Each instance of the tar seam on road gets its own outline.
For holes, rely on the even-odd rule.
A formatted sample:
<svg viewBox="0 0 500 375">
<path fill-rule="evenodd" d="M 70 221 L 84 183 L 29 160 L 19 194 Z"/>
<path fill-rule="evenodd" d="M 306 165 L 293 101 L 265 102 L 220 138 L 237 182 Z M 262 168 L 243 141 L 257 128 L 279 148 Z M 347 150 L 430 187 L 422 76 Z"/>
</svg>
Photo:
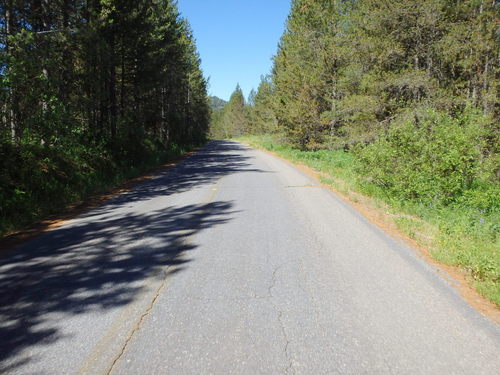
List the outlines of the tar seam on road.
<svg viewBox="0 0 500 375">
<path fill-rule="evenodd" d="M 152 310 L 161 293 L 166 286 L 168 281 L 168 270 L 174 266 L 169 266 L 162 270 L 165 276 L 165 277 L 161 284 L 157 289 L 150 303 L 147 308 L 141 316 L 128 336 L 123 345 L 120 352 L 114 360 L 109 369 L 106 373 L 106 375 L 111 375 L 116 365 L 120 360 L 125 353 L 128 346 L 135 335 L 139 331 L 145 320 Z M 218 191 L 217 185 L 219 184 L 220 180 L 216 182 L 215 187 L 210 190 L 209 197 L 202 203 L 208 204 L 213 202 Z M 185 245 L 189 243 L 193 236 L 194 235 L 188 235 L 181 240 L 181 245 Z M 205 210 L 201 211 L 202 214 Z"/>
</svg>

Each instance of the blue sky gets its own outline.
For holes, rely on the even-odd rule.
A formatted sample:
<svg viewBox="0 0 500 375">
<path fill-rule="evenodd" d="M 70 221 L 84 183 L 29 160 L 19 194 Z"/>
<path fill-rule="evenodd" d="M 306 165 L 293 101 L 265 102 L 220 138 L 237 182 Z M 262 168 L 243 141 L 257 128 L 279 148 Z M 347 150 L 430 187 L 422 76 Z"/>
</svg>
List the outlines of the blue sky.
<svg viewBox="0 0 500 375">
<path fill-rule="evenodd" d="M 202 61 L 202 67 L 205 77 L 209 78 L 209 93 L 227 101 L 239 82 L 246 98 L 252 88 L 257 89 L 261 75 L 269 73 L 272 66 L 271 58 L 276 52 L 279 39 L 283 32 L 286 19 L 290 6 L 290 0 L 178 0 L 178 6 L 182 15 L 188 19 L 191 25 Z"/>
</svg>

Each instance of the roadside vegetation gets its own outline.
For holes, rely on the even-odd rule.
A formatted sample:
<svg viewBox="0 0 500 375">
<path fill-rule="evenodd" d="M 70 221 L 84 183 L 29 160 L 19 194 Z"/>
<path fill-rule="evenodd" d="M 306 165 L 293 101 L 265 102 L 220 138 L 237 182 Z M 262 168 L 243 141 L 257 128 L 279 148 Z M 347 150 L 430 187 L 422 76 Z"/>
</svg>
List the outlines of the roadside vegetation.
<svg viewBox="0 0 500 375">
<path fill-rule="evenodd" d="M 0 164 L 2 186 L 0 190 L 1 211 L 0 222 L 0 234 L 5 234 L 22 228 L 37 220 L 61 211 L 69 204 L 82 200 L 94 194 L 101 193 L 121 184 L 127 180 L 138 176 L 181 155 L 190 149 L 190 145 L 179 146 L 171 145 L 168 149 L 158 141 L 147 139 L 143 141 L 134 142 L 133 147 L 117 150 L 113 148 L 108 149 L 104 146 L 89 148 L 75 146 L 71 150 L 48 148 L 34 144 L 17 147 L 10 144 L 2 145 Z"/>
<path fill-rule="evenodd" d="M 200 69 L 200 61 L 188 22 L 179 15 L 175 0 L 105 1 L 15 1 L 3 2 L 0 8 L 0 235 L 20 228 L 37 219 L 59 210 L 69 203 L 101 191 L 168 160 L 194 145 L 205 142 L 210 112 L 206 89 L 207 85 Z"/>
<path fill-rule="evenodd" d="M 434 259 L 461 269 L 479 292 L 500 306 L 500 177 L 499 136 L 500 104 L 497 97 L 500 87 L 498 3 L 479 0 L 456 1 L 428 0 L 417 2 L 405 0 L 340 2 L 329 0 L 294 0 L 270 75 L 263 76 L 258 90 L 252 93 L 243 106 L 236 104 L 242 100 L 237 89 L 219 116 L 212 119 L 211 135 L 226 137 L 245 135 L 246 141 L 326 173 L 325 179 L 339 191 L 371 197 L 385 207 L 401 230 L 429 249 Z"/>
<path fill-rule="evenodd" d="M 399 230 L 428 250 L 430 255 L 436 260 L 463 270 L 464 274 L 480 293 L 500 307 L 500 261 L 499 257 L 500 245 L 498 234 L 500 219 L 500 211 L 498 207 L 498 198 L 488 209 L 478 208 L 477 203 L 472 201 L 471 196 L 489 195 L 489 199 L 498 194 L 498 187 L 491 187 L 490 192 L 484 192 L 484 188 L 469 192 L 469 196 L 462 196 L 456 203 L 445 205 L 435 205 L 405 198 L 393 193 L 367 176 L 362 159 L 356 154 L 339 150 L 321 150 L 313 151 L 296 149 L 277 135 L 268 135 L 256 136 L 249 135 L 237 138 L 253 147 L 268 150 L 295 163 L 303 164 L 321 173 L 321 181 L 347 197 L 351 201 L 370 206 L 383 214 L 385 219 L 394 223 Z M 483 202 L 479 207 L 485 207 Z"/>
</svg>

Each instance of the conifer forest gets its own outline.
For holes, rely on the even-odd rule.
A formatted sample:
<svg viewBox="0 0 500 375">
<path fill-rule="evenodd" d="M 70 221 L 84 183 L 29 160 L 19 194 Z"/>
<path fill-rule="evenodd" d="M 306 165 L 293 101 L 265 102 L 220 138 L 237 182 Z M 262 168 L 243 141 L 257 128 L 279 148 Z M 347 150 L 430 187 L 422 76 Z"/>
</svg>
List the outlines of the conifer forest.
<svg viewBox="0 0 500 375">
<path fill-rule="evenodd" d="M 68 203 L 155 165 L 186 147 L 204 142 L 209 120 L 209 109 L 206 91 L 207 83 L 200 69 L 200 61 L 188 22 L 180 16 L 175 2 L 168 0 L 92 0 L 86 1 L 60 0 L 1 0 L 0 75 L 0 233 L 58 209 Z"/>
</svg>

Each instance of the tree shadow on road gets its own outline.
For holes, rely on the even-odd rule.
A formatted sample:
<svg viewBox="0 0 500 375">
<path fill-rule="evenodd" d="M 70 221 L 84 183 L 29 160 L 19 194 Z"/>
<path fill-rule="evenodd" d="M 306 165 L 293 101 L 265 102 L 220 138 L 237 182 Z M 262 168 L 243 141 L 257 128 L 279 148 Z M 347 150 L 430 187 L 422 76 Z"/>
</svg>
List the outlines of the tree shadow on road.
<svg viewBox="0 0 500 375">
<path fill-rule="evenodd" d="M 249 162 L 251 157 L 245 154 L 247 147 L 239 143 L 230 141 L 212 141 L 201 150 L 172 168 L 134 189 L 108 201 L 101 209 L 92 210 L 88 215 L 98 215 L 112 208 L 128 205 L 132 203 L 157 197 L 162 197 L 213 184 L 221 177 L 235 173 L 271 173 L 260 169 L 253 168 Z"/>
<path fill-rule="evenodd" d="M 233 213 L 233 202 L 223 201 L 179 206 L 159 207 L 154 211 L 144 212 L 122 209 L 139 202 L 177 193 L 212 183 L 222 176 L 238 172 L 264 172 L 250 167 L 238 144 L 221 142 L 211 144 L 199 153 L 187 159 L 180 165 L 152 180 L 92 211 L 69 224 L 47 233 L 17 249 L 0 255 L 0 360 L 10 359 L 6 364 L 10 370 L 23 365 L 26 359 L 21 358 L 11 359 L 24 350 L 39 344 L 54 342 L 61 338 L 56 319 L 91 311 L 106 310 L 126 305 L 132 302 L 144 285 L 144 280 L 156 275 L 163 278 L 170 272 L 180 272 L 190 261 L 185 255 L 197 246 L 185 239 L 200 231 L 229 222 Z"/>
</svg>

